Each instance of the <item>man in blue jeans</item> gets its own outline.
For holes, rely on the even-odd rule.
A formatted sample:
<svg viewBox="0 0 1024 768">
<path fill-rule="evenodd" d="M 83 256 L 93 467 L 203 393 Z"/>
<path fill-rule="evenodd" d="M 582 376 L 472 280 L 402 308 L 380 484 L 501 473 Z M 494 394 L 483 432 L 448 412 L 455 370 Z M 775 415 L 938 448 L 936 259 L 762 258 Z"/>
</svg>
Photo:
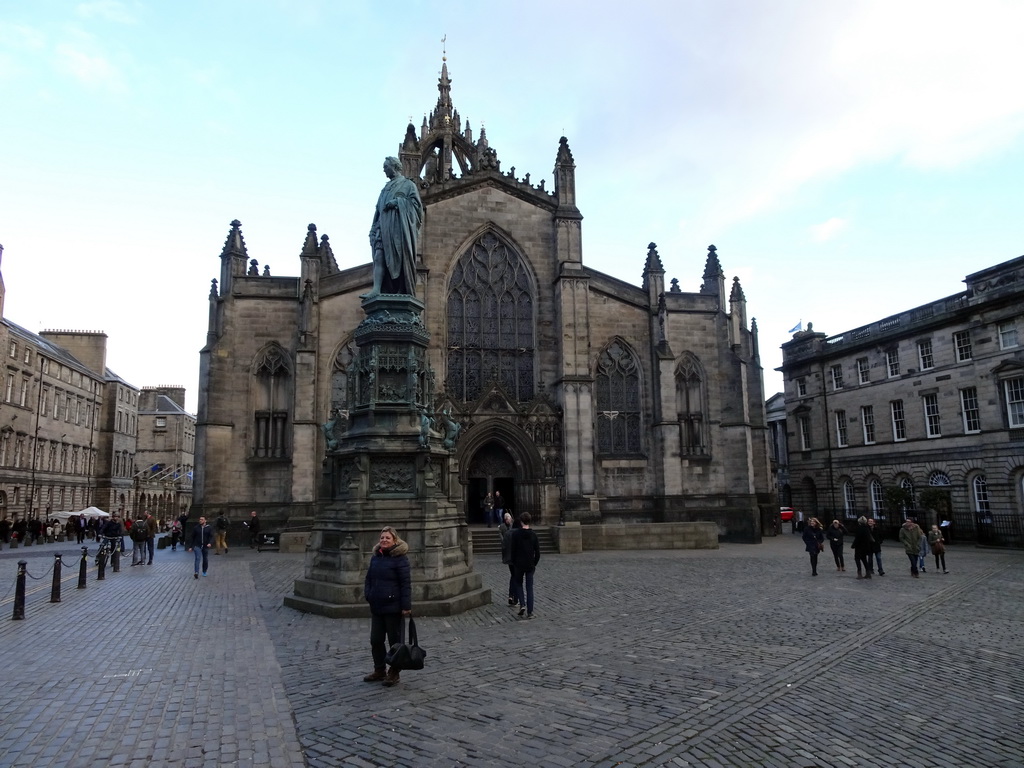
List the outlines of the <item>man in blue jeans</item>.
<svg viewBox="0 0 1024 768">
<path fill-rule="evenodd" d="M 513 577 L 519 609 L 518 615 L 530 619 L 534 618 L 534 573 L 540 558 L 540 547 L 537 535 L 530 527 L 531 517 L 528 512 L 523 512 L 519 519 L 521 527 L 510 532 L 510 558 L 514 571 Z M 525 579 L 525 595 L 523 583 Z"/>
<path fill-rule="evenodd" d="M 200 517 L 198 523 L 192 528 L 190 533 L 188 551 L 194 551 L 194 578 L 198 580 L 201 564 L 203 577 L 207 576 L 208 564 L 208 549 L 212 546 L 213 536 L 213 528 L 207 524 L 205 517 Z"/>
</svg>

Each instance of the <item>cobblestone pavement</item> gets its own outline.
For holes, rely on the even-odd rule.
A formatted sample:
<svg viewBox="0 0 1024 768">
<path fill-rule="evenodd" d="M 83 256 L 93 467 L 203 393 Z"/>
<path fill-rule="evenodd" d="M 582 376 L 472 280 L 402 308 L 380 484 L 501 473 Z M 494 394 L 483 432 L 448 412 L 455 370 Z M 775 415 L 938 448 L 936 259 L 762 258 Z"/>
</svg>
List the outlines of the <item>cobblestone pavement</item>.
<svg viewBox="0 0 1024 768">
<path fill-rule="evenodd" d="M 155 566 L 128 567 L 77 590 L 77 545 L 48 545 L 0 552 L 0 633 L 6 664 L 0 696 L 0 766 L 309 766 L 581 766 L 772 766 L 787 767 L 912 766 L 916 768 L 1024 766 L 1024 553 L 951 546 L 946 558 L 952 573 L 909 576 L 906 558 L 895 544 L 885 546 L 886 577 L 856 581 L 851 554 L 845 574 L 836 572 L 827 551 L 813 579 L 798 537 L 786 534 L 757 546 L 725 545 L 718 551 L 657 551 L 546 556 L 538 566 L 536 620 L 520 620 L 504 604 L 507 570 L 494 555 L 476 558 L 496 603 L 460 616 L 416 620 L 428 664 L 391 689 L 360 682 L 370 667 L 367 620 L 330 620 L 285 609 L 281 601 L 302 569 L 302 556 L 238 550 L 211 559 L 210 577 L 193 580 L 191 554 L 159 550 Z M 26 559 L 30 575 L 25 621 L 10 620 L 17 562 Z M 59 548 L 68 562 L 61 604 L 51 604 L 49 568 Z"/>
</svg>

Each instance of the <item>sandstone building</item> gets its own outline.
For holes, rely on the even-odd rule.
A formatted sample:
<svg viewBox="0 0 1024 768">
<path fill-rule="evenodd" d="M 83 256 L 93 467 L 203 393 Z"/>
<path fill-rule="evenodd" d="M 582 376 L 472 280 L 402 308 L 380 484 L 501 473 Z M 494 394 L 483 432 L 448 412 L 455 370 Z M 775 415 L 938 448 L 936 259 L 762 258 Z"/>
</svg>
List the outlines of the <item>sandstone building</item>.
<svg viewBox="0 0 1024 768">
<path fill-rule="evenodd" d="M 181 387 L 144 387 L 139 396 L 135 483 L 139 508 L 149 512 L 159 519 L 171 519 L 190 509 L 192 504 L 192 489 L 194 473 L 195 417 L 185 410 L 185 389 Z"/>
<path fill-rule="evenodd" d="M 696 290 L 684 291 L 676 279 L 666 284 L 666 270 L 653 242 L 637 259 L 638 286 L 586 267 L 573 157 L 565 137 L 556 146 L 551 184 L 504 170 L 484 131 L 476 135 L 452 104 L 446 63 L 439 79 L 437 104 L 418 130 L 410 123 L 397 151 L 405 175 L 418 181 L 425 210 L 418 263 L 417 295 L 424 303 L 436 414 L 447 412 L 462 428 L 455 448 L 459 481 L 453 495 L 468 523 L 483 522 L 481 499 L 498 490 L 515 512 L 529 511 L 539 523 L 714 520 L 726 539 L 755 541 L 777 501 L 771 495 L 762 377 L 756 334 L 738 278 L 728 283 L 714 245 L 683 279 Z M 308 524 L 328 492 L 322 478 L 327 438 L 345 429 L 356 326 L 364 319 L 359 297 L 372 286 L 371 263 L 340 269 L 327 238 L 310 225 L 298 250 L 297 276 L 263 275 L 234 220 L 220 256 L 220 273 L 210 292 L 208 341 L 201 353 L 195 492 L 197 511 L 210 516 L 225 510 L 236 519 L 254 508 L 275 528 Z M 377 190 L 366 190 L 367 230 Z"/>
<path fill-rule="evenodd" d="M 0 276 L 0 347 L 4 352 L 4 389 L 0 404 L 0 519 L 49 518 L 95 506 L 109 512 L 134 512 L 141 497 L 136 463 L 140 390 L 106 367 L 107 334 L 95 331 L 45 330 L 36 335 L 3 316 L 4 284 Z"/>
<path fill-rule="evenodd" d="M 950 519 L 952 537 L 1020 547 L 1024 539 L 1024 256 L 972 273 L 965 278 L 966 290 L 834 336 L 807 330 L 782 346 L 790 486 L 780 489 L 780 496 L 806 512 L 828 519 L 875 516 L 893 530 L 911 513 L 928 525 Z"/>
</svg>

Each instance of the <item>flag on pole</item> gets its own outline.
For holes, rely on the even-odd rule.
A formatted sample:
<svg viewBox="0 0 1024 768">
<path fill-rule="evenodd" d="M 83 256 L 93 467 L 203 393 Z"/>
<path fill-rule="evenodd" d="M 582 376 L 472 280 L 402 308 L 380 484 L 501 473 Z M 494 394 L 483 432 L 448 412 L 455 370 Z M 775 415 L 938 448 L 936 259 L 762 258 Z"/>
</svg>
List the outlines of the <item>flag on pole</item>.
<svg viewBox="0 0 1024 768">
<path fill-rule="evenodd" d="M 802 318 L 795 326 L 788 331 L 790 333 L 795 333 L 801 331 L 802 331 Z"/>
</svg>

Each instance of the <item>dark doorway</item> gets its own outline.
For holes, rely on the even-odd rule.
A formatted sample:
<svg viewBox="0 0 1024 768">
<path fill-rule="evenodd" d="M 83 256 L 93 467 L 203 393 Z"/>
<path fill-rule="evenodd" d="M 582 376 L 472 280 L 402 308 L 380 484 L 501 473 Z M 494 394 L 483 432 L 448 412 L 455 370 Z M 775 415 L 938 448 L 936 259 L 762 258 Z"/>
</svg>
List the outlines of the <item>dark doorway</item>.
<svg viewBox="0 0 1024 768">
<path fill-rule="evenodd" d="M 469 467 L 469 481 L 467 486 L 466 511 L 467 524 L 487 524 L 486 513 L 482 502 L 488 493 L 500 492 L 506 509 L 510 508 L 516 513 L 515 486 L 515 462 L 506 447 L 496 440 L 485 443 L 471 459 Z"/>
</svg>

